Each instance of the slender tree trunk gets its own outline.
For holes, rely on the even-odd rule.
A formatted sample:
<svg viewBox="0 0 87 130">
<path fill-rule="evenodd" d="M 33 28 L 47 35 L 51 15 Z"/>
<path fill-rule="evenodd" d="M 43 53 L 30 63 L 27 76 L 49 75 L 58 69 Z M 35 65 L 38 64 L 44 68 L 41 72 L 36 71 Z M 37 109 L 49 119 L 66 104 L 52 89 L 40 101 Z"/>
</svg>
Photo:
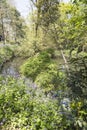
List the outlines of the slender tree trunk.
<svg viewBox="0 0 87 130">
<path fill-rule="evenodd" d="M 5 43 L 5 37 L 4 26 L 3 17 L 1 13 L 1 21 L 2 29 L 3 41 L 4 45 Z"/>
<path fill-rule="evenodd" d="M 37 35 L 38 31 L 38 29 L 40 22 L 39 24 L 40 20 L 40 7 L 37 2 L 37 17 L 35 30 L 36 36 L 37 38 L 38 33 Z"/>
<path fill-rule="evenodd" d="M 63 52 L 63 50 L 61 50 L 61 54 L 65 64 L 65 69 L 66 67 L 67 72 L 69 72 L 69 68 L 67 60 Z"/>
</svg>

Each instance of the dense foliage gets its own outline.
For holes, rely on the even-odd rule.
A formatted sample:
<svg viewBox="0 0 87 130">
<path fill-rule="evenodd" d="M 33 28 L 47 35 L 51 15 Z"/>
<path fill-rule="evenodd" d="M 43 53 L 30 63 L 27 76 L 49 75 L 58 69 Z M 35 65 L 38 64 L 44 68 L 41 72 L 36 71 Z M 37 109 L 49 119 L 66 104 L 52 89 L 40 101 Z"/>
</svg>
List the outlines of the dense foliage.
<svg viewBox="0 0 87 130">
<path fill-rule="evenodd" d="M 1 0 L 0 3 L 0 129 L 3 130 L 87 130 L 87 4 L 86 0 L 74 0 L 68 3 L 59 2 L 58 0 L 30 0 L 32 10 L 29 16 L 25 22 L 16 8 L 11 6 L 11 1 Z M 12 68 L 13 74 L 12 72 L 10 76 L 9 73 L 3 75 L 2 68 L 5 69 L 4 66 L 7 66 L 7 71 Z M 11 61 L 16 66 L 8 66 L 7 62 Z M 17 75 L 14 76 L 14 74 L 17 67 Z M 14 57 L 16 60 L 12 61 Z"/>
<path fill-rule="evenodd" d="M 0 77 L 0 120 L 1 129 L 3 130 L 4 129 L 8 130 L 9 129 L 19 129 L 40 130 L 46 129 L 48 130 L 52 129 L 52 130 L 56 129 L 55 130 L 61 129 L 59 130 L 72 130 L 77 128 L 78 126 L 78 129 L 83 128 L 87 128 L 85 120 L 86 120 L 86 114 L 87 114 L 84 110 L 83 112 L 83 103 L 80 101 L 76 102 L 74 101 L 70 103 L 66 100 L 68 99 L 60 99 L 59 95 L 56 99 L 50 95 L 46 96 L 42 90 L 35 87 L 31 84 L 33 86 L 25 86 L 23 82 L 23 78 L 22 77 L 19 81 L 9 77 L 5 79 L 2 77 Z M 67 104 L 64 108 L 63 102 L 66 101 Z M 78 116 L 75 115 L 78 114 Z M 73 116 L 72 114 L 73 112 Z"/>
<path fill-rule="evenodd" d="M 10 0 L 1 0 L 0 3 L 0 36 L 2 40 L 0 40 L 1 41 L 5 44 L 6 43 L 13 43 L 17 44 L 15 43 L 19 43 L 23 40 L 25 33 L 24 29 L 25 27 L 25 23 L 19 12 L 14 6 L 10 6 L 9 2 L 8 1 Z"/>
<path fill-rule="evenodd" d="M 0 51 L 0 67 L 1 67 L 4 65 L 2 64 L 8 61 L 14 56 L 15 46 L 10 46 L 12 45 L 8 46 L 9 45 L 5 46 L 1 45 L 0 48 L 1 46 Z"/>
</svg>

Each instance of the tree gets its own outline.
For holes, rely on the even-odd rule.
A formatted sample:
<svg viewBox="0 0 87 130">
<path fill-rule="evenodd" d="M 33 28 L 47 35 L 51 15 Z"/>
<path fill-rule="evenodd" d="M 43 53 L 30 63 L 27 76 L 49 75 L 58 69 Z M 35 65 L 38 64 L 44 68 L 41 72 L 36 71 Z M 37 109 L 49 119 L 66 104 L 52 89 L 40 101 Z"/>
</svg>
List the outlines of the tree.
<svg viewBox="0 0 87 130">
<path fill-rule="evenodd" d="M 4 0 L 0 1 L 0 32 L 3 38 L 4 42 L 4 43 L 13 41 L 16 42 L 21 42 L 21 39 L 23 39 L 25 34 L 24 30 L 25 26 L 24 20 L 23 19 L 20 15 L 19 11 L 14 7 L 10 6 L 10 5 L 7 0 Z"/>
<path fill-rule="evenodd" d="M 59 3 L 58 0 L 41 0 L 43 1 L 38 0 L 34 1 L 35 0 L 31 0 L 36 8 L 36 34 L 37 36 L 37 31 L 39 26 L 44 25 L 42 26 L 48 27 L 50 23 L 53 23 L 58 17 L 58 13 L 57 15 L 58 11 L 57 13 Z"/>
<path fill-rule="evenodd" d="M 18 10 L 14 7 L 12 8 L 11 9 L 11 16 L 10 14 L 11 22 L 11 27 L 13 32 L 13 36 L 15 41 L 15 43 L 19 42 L 19 44 L 24 37 L 25 33 L 24 28 L 25 30 L 25 23 Z"/>
<path fill-rule="evenodd" d="M 2 35 L 4 43 L 5 43 L 6 38 L 5 37 L 5 23 L 7 22 L 6 17 L 7 19 L 7 12 L 8 14 L 7 10 L 8 4 L 7 6 L 6 0 L 1 0 L 0 3 L 0 34 Z"/>
</svg>

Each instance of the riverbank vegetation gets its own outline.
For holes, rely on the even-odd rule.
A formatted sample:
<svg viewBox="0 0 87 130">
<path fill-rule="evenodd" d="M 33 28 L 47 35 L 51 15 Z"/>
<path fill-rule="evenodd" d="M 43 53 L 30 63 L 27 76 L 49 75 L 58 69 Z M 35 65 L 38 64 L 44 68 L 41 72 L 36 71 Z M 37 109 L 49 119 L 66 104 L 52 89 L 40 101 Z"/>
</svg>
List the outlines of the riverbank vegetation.
<svg viewBox="0 0 87 130">
<path fill-rule="evenodd" d="M 7 60 L 11 62 L 16 65 L 18 75 L 14 75 L 12 72 L 12 75 L 3 75 L 2 68 L 0 74 L 0 129 L 3 130 L 66 130 L 87 130 L 87 67 L 87 4 L 86 0 L 75 0 L 68 3 L 59 2 L 58 0 L 38 0 L 36 1 L 32 0 L 28 1 L 31 3 L 32 9 L 26 21 L 22 18 L 20 14 L 16 8 L 11 6 L 7 0 L 2 0 L 1 2 L 0 23 L 0 66 L 4 65 L 3 66 L 3 70 Z"/>
</svg>

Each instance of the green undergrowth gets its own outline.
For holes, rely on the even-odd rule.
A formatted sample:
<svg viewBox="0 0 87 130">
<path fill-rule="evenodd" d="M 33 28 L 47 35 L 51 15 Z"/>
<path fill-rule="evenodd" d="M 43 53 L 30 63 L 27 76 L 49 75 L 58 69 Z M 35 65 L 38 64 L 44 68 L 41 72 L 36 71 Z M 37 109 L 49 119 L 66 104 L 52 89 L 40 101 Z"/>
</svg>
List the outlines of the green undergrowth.
<svg viewBox="0 0 87 130">
<path fill-rule="evenodd" d="M 57 89 L 59 85 L 64 83 L 63 78 L 65 81 L 65 73 L 62 71 L 57 70 L 59 69 L 57 64 L 54 61 L 53 55 L 54 56 L 51 51 L 45 50 L 47 51 L 44 51 L 30 58 L 22 65 L 20 69 L 21 69 L 21 73 L 27 77 L 30 78 L 28 77 L 32 78 L 32 80 L 39 86 L 37 87 L 41 87 L 45 90 L 44 91 L 48 92 L 52 90 Z M 62 79 L 62 83 L 61 81 Z"/>
<path fill-rule="evenodd" d="M 4 46 L 0 48 L 0 64 L 4 64 L 2 63 L 8 60 L 13 56 L 14 52 L 13 47 L 8 46 Z"/>
<path fill-rule="evenodd" d="M 62 119 L 62 115 L 57 113 L 59 109 L 58 106 L 58 102 L 55 98 L 54 101 L 51 97 L 47 96 L 47 98 L 41 89 L 35 89 L 31 86 L 25 86 L 22 79 L 18 81 L 10 77 L 6 79 L 2 79 L 4 78 L 0 77 L 0 126 L 1 124 L 0 129 L 5 130 L 3 129 L 7 130 L 11 129 L 18 130 L 16 129 L 23 130 L 42 130 L 46 129 L 47 130 L 56 130 L 61 127 L 60 126 Z"/>
<path fill-rule="evenodd" d="M 56 91 L 57 93 L 57 98 L 54 91 L 54 93 L 52 96 L 51 94 L 45 95 L 45 94 L 43 90 L 37 87 L 35 87 L 32 84 L 27 86 L 24 83 L 24 82 L 23 78 L 18 79 L 18 80 L 11 77 L 4 78 L 0 76 L 0 130 L 45 130 L 71 130 L 75 129 L 77 130 L 81 128 L 81 130 L 86 130 L 87 127 L 86 122 L 86 117 L 87 113 L 85 109 L 83 108 L 84 104 L 83 101 L 79 100 L 77 101 L 73 100 L 69 101 L 69 98 L 65 98 L 65 92 L 69 91 L 66 88 L 62 93 L 61 89 L 58 91 Z M 64 100 L 66 104 L 66 105 L 63 104 Z M 68 99 L 68 103 L 67 105 L 67 101 Z"/>
<path fill-rule="evenodd" d="M 23 66 L 21 68 L 21 72 L 28 77 L 31 77 L 34 81 L 35 79 L 39 73 L 43 70 L 45 70 L 51 61 L 50 55 L 48 53 L 44 52 L 43 53 L 35 55 L 34 57 L 29 58 L 29 60 L 27 60 Z"/>
</svg>

